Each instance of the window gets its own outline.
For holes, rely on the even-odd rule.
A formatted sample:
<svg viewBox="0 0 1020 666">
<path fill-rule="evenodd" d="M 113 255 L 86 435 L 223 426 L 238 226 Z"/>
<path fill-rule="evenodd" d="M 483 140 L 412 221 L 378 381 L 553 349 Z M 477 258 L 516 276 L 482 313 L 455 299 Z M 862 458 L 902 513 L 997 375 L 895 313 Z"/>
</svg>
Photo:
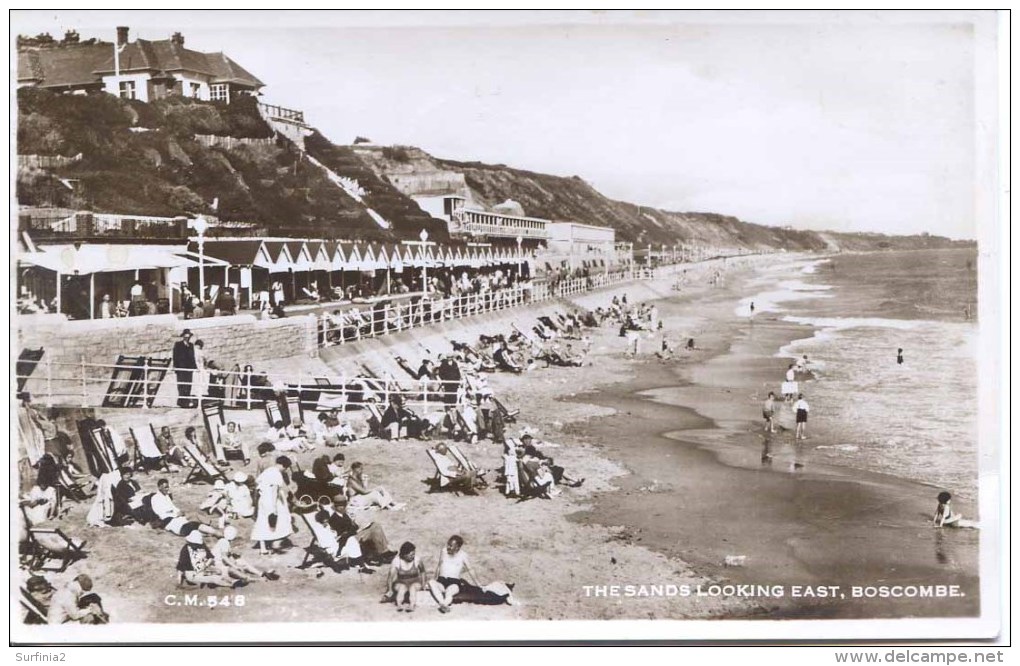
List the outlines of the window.
<svg viewBox="0 0 1020 666">
<path fill-rule="evenodd" d="M 136 99 L 135 88 L 135 81 L 121 81 L 119 84 L 119 97 L 126 99 Z"/>
<path fill-rule="evenodd" d="M 229 102 L 228 84 L 212 84 L 210 87 L 210 101 L 216 101 Z"/>
<path fill-rule="evenodd" d="M 190 83 L 190 96 L 195 98 L 199 98 L 199 93 L 201 86 L 199 83 Z"/>
</svg>

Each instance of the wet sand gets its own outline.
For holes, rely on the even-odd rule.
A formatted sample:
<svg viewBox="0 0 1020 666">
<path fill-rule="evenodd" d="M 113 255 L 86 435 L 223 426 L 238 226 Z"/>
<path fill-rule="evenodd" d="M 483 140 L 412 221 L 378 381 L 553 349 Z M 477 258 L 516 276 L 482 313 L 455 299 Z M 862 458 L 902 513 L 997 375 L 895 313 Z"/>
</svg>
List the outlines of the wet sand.
<svg viewBox="0 0 1020 666">
<path fill-rule="evenodd" d="M 697 312 L 698 346 L 705 349 L 701 358 L 676 362 L 636 361 L 636 378 L 569 399 L 616 410 L 616 415 L 591 419 L 575 427 L 578 435 L 601 442 L 605 453 L 630 471 L 614 481 L 620 490 L 596 496 L 593 509 L 573 516 L 584 523 L 630 526 L 646 547 L 686 562 L 700 574 L 721 582 L 782 587 L 739 591 L 753 601 L 739 617 L 786 618 L 957 617 L 979 615 L 977 530 L 936 530 L 930 522 L 938 489 L 908 480 L 826 464 L 823 446 L 847 440 L 845 433 L 837 440 L 816 423 L 824 419 L 814 410 L 807 440 L 797 444 L 789 430 L 765 438 L 760 405 L 769 390 L 777 390 L 788 361 L 772 356 L 784 343 L 811 335 L 811 329 L 782 322 L 772 315 L 759 315 L 753 323 L 732 316 L 738 290 L 708 292 L 693 303 L 677 298 L 659 303 L 667 330 L 678 324 L 691 329 L 690 312 Z M 957 585 L 964 596 L 935 598 L 853 598 L 853 586 Z M 726 556 L 745 556 L 744 567 L 724 567 Z M 816 595 L 794 597 L 793 585 L 811 586 Z M 839 586 L 821 598 L 819 586 Z M 973 507 L 956 507 L 971 518 Z"/>
</svg>

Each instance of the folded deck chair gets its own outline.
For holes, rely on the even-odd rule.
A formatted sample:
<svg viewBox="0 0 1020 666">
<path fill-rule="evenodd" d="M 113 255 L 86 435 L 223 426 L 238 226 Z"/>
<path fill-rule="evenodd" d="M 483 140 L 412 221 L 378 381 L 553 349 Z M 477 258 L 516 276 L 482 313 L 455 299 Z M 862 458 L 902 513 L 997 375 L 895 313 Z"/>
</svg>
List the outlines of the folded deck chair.
<svg viewBox="0 0 1020 666">
<path fill-rule="evenodd" d="M 25 615 L 23 619 L 23 624 L 35 625 L 48 624 L 48 610 L 47 606 L 38 600 L 25 586 L 20 586 L 20 604 L 25 611 Z"/>
<path fill-rule="evenodd" d="M 18 393 L 23 392 L 28 381 L 44 354 L 44 348 L 41 347 L 37 349 L 25 349 L 20 352 L 16 364 L 17 388 Z"/>
<path fill-rule="evenodd" d="M 459 496 L 461 492 L 465 492 L 474 493 L 474 489 L 470 487 L 468 479 L 455 475 L 451 475 L 443 471 L 438 459 L 439 453 L 433 449 L 429 448 L 426 451 L 436 470 L 433 479 L 435 490 L 442 490 L 447 489 Z"/>
<path fill-rule="evenodd" d="M 200 450 L 188 441 L 181 445 L 188 455 L 194 460 L 194 464 L 184 482 L 186 484 L 193 481 L 198 482 L 206 482 L 211 484 L 218 480 L 228 481 L 226 474 Z"/>
<path fill-rule="evenodd" d="M 283 422 L 285 426 L 289 423 L 284 417 L 283 413 L 278 402 L 274 400 L 275 401 L 266 401 L 264 404 L 264 409 L 269 426 L 275 427 L 277 422 Z"/>
<path fill-rule="evenodd" d="M 70 538 L 59 528 L 34 527 L 27 530 L 30 550 L 30 558 L 29 569 L 43 571 L 62 572 L 66 570 L 70 564 L 87 556 L 84 550 L 86 542 Z"/>
<path fill-rule="evenodd" d="M 304 422 L 303 411 L 300 396 L 300 388 L 297 394 L 293 396 L 287 395 L 284 406 L 286 408 L 285 421 L 285 425 L 289 425 L 294 422 L 299 421 Z"/>
<path fill-rule="evenodd" d="M 87 419 L 78 422 L 79 433 L 89 469 L 91 474 L 97 478 L 108 472 L 118 469 L 117 454 L 112 442 L 105 434 L 102 429 L 95 426 L 96 422 L 94 419 Z"/>
<path fill-rule="evenodd" d="M 136 445 L 136 455 L 135 466 L 147 460 L 157 460 L 156 469 L 170 470 L 164 456 L 160 451 L 156 443 L 156 433 L 154 428 L 151 423 L 146 426 L 137 428 L 132 427 L 128 429 Z M 139 455 L 143 460 L 138 460 Z M 145 469 L 150 469 L 147 465 Z"/>
<path fill-rule="evenodd" d="M 315 566 L 324 566 L 337 571 L 341 571 L 342 561 L 337 555 L 340 549 L 339 544 L 333 532 L 314 519 L 315 510 L 308 512 L 295 512 L 304 522 L 312 536 L 312 540 L 306 548 L 304 559 L 297 569 L 305 569 Z"/>
</svg>

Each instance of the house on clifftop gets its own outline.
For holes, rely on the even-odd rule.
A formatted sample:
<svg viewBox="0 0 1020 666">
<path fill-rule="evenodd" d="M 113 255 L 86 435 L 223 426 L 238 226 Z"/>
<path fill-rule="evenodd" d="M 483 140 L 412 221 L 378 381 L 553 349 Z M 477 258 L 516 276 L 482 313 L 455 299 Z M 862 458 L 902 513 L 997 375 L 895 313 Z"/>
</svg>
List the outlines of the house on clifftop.
<svg viewBox="0 0 1020 666">
<path fill-rule="evenodd" d="M 258 94 L 264 83 L 223 53 L 205 53 L 185 48 L 183 34 L 176 33 L 168 40 L 129 40 L 127 27 L 117 27 L 117 44 L 95 41 L 79 42 L 77 33 L 69 32 L 61 42 L 39 44 L 36 40 L 19 40 L 18 57 L 18 87 L 34 86 L 59 92 L 82 94 L 104 91 L 125 98 L 147 102 L 171 95 L 179 95 L 203 100 L 228 102 L 240 95 Z"/>
</svg>

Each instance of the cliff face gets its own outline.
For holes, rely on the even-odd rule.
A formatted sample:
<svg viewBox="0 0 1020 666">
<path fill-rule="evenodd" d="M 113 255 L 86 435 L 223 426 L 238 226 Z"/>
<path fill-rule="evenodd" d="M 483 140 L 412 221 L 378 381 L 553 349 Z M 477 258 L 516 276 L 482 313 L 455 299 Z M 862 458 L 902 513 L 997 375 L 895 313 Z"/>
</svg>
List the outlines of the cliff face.
<svg viewBox="0 0 1020 666">
<path fill-rule="evenodd" d="M 340 176 L 371 179 L 365 201 L 356 201 L 290 141 L 278 138 L 260 116 L 254 98 L 242 97 L 226 106 L 177 97 L 146 104 L 105 95 L 61 95 L 29 88 L 18 91 L 18 154 L 17 199 L 22 206 L 50 206 L 115 213 L 161 216 L 210 214 L 226 220 L 258 223 L 274 235 L 383 240 L 400 238 L 400 224 L 384 229 L 368 210 L 377 203 L 382 218 L 425 216 L 412 201 L 381 181 L 360 163 L 340 166 Z"/>
<path fill-rule="evenodd" d="M 785 248 L 791 250 L 823 251 L 942 247 L 955 244 L 947 239 L 931 236 L 886 236 L 879 234 L 853 234 L 807 231 L 764 226 L 713 213 L 667 211 L 609 199 L 579 177 L 561 177 L 497 165 L 439 159 L 413 147 L 356 147 L 359 156 L 381 177 L 408 196 L 433 196 L 446 193 L 459 194 L 475 205 L 490 209 L 509 198 L 520 203 L 527 215 L 559 221 L 572 221 L 616 228 L 618 240 L 634 242 L 638 245 L 683 243 L 752 249 Z"/>
<path fill-rule="evenodd" d="M 448 240 L 446 224 L 421 210 L 411 197 L 460 194 L 476 205 L 490 210 L 509 199 L 518 202 L 528 216 L 614 227 L 619 240 L 642 245 L 683 243 L 727 247 L 820 251 L 942 247 L 954 244 L 940 237 L 826 233 L 763 226 L 712 213 L 666 211 L 608 199 L 579 177 L 561 177 L 497 165 L 438 159 L 415 147 L 337 146 L 316 131 L 305 139 L 303 152 L 289 140 L 276 136 L 262 119 L 253 98 L 241 98 L 226 106 L 177 97 L 146 104 L 105 95 L 64 95 L 28 88 L 18 90 L 18 153 L 17 196 L 20 204 L 156 216 L 212 214 L 224 220 L 260 223 L 272 235 L 379 240 L 415 239 L 424 227 L 435 240 Z"/>
</svg>

